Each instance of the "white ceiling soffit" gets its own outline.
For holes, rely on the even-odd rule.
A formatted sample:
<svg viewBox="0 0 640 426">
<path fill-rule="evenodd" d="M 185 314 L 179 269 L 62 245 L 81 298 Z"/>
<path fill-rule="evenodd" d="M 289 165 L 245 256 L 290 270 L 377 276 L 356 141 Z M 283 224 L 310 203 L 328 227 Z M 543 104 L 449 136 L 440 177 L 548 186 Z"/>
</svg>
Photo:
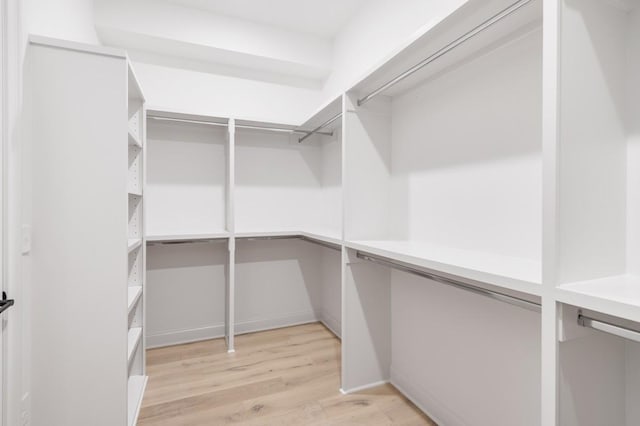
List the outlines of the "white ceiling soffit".
<svg viewBox="0 0 640 426">
<path fill-rule="evenodd" d="M 168 0 L 169 2 L 180 5 L 269 25 L 301 33 L 311 34 L 325 38 L 332 39 L 342 29 L 357 10 L 370 0 Z"/>
<path fill-rule="evenodd" d="M 303 87 L 319 88 L 331 71 L 332 41 L 312 35 L 296 33 L 283 29 L 184 7 L 164 2 L 145 0 L 97 0 L 95 10 L 96 29 L 103 44 L 127 49 L 134 60 L 162 65 L 230 75 Z"/>
</svg>

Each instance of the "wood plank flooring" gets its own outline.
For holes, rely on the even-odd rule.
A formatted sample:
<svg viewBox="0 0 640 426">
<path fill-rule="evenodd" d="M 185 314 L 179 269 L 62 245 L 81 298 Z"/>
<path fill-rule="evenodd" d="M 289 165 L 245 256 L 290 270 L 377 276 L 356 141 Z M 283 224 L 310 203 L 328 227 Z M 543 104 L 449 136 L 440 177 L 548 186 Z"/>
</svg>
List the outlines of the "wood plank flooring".
<svg viewBox="0 0 640 426">
<path fill-rule="evenodd" d="M 278 425 L 436 425 L 389 384 L 347 396 L 340 394 L 340 341 L 320 323 L 304 325 L 238 336 L 236 340 L 236 354 L 227 354 L 224 339 L 219 339 L 147 351 L 147 369 L 149 380 L 140 415 L 138 425 L 149 426 L 225 425 L 229 424 L 265 426 Z"/>
</svg>

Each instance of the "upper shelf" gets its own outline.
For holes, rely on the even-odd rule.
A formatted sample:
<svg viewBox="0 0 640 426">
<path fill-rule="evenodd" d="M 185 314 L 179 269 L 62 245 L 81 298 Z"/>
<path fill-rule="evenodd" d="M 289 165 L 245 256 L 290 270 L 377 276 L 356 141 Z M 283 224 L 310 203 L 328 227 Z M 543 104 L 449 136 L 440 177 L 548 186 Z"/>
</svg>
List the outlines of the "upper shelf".
<svg viewBox="0 0 640 426">
<path fill-rule="evenodd" d="M 147 235 L 146 238 L 147 243 L 170 243 L 195 241 L 201 241 L 221 239 L 226 239 L 230 237 L 230 233 L 226 231 L 221 231 L 214 233 L 192 234 L 182 234 L 160 235 Z"/>
<path fill-rule="evenodd" d="M 618 275 L 597 279 L 565 284 L 556 288 L 556 299 L 560 302 L 634 321 L 640 322 L 640 277 L 632 275 Z"/>
<path fill-rule="evenodd" d="M 534 296 L 541 296 L 541 263 L 530 259 L 511 257 L 476 251 L 457 249 L 419 242 L 378 240 L 376 241 L 345 241 L 346 247 L 376 255 L 392 260 L 448 274 L 486 284 Z"/>
<path fill-rule="evenodd" d="M 469 0 L 455 11 L 429 28 L 372 71 L 351 89 L 360 96 L 364 96 L 374 91 L 431 56 L 435 56 L 434 60 L 424 67 L 385 90 L 383 94 L 389 96 L 401 94 L 430 77 L 447 70 L 459 63 L 479 56 L 508 40 L 516 38 L 540 27 L 542 18 L 542 0 L 522 0 L 518 2 L 514 0 Z M 490 22 L 493 17 L 521 2 L 526 3 L 516 11 L 469 38 L 447 53 L 440 55 L 440 51 L 479 27 Z"/>
</svg>

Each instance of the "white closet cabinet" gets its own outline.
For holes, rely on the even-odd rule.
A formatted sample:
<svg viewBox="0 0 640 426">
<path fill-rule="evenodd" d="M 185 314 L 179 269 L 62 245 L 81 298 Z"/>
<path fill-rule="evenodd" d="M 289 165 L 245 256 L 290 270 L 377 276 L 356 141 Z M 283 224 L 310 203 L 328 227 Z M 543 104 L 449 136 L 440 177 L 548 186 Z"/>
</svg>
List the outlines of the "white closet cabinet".
<svg viewBox="0 0 640 426">
<path fill-rule="evenodd" d="M 560 201 L 558 207 L 558 266 L 556 286 L 557 299 L 562 303 L 562 324 L 559 347 L 559 424 L 564 426 L 605 424 L 627 426 L 640 424 L 640 343 L 576 326 L 579 308 L 586 317 L 614 324 L 613 333 L 621 331 L 618 327 L 640 330 L 640 170 L 640 3 L 631 1 L 563 0 L 561 4 L 559 27 L 559 79 L 558 188 Z"/>
<path fill-rule="evenodd" d="M 26 61 L 25 109 L 29 132 L 25 138 L 25 223 L 30 223 L 34 237 L 32 248 L 24 247 L 32 285 L 30 302 L 32 354 L 32 423 L 54 425 L 133 425 L 137 415 L 146 381 L 144 361 L 144 223 L 143 176 L 145 136 L 144 100 L 125 52 L 38 37 L 31 37 Z"/>
<path fill-rule="evenodd" d="M 540 315 L 533 305 L 516 306 L 442 283 L 449 279 L 539 304 L 541 289 L 542 175 L 542 59 L 541 2 L 532 1 L 513 14 L 371 100 L 366 95 L 510 5 L 512 1 L 486 1 L 467 4 L 355 86 L 345 97 L 345 257 L 343 281 L 343 391 L 348 392 L 389 380 L 441 424 L 540 425 Z M 434 280 L 397 269 L 407 266 L 435 275 Z"/>
</svg>

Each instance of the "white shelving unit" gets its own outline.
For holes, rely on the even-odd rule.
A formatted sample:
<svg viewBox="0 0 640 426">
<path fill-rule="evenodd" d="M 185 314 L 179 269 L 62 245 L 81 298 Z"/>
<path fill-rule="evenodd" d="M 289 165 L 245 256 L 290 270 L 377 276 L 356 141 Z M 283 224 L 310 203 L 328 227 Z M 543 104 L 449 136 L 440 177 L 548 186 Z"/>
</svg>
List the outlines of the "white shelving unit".
<svg viewBox="0 0 640 426">
<path fill-rule="evenodd" d="M 127 335 L 128 349 L 128 393 L 127 397 L 128 411 L 128 424 L 132 426 L 136 424 L 147 379 L 146 372 L 145 341 L 144 343 L 146 308 L 145 304 L 146 258 L 146 194 L 144 193 L 145 183 L 146 131 L 146 114 L 144 97 L 133 70 L 130 66 L 128 72 L 128 165 L 129 169 L 128 178 L 128 192 L 129 214 L 128 235 L 129 241 L 128 250 L 129 261 L 127 286 L 128 296 L 128 331 Z"/>
<path fill-rule="evenodd" d="M 30 222 L 36 235 L 30 260 L 34 297 L 31 303 L 34 354 L 47 354 L 34 357 L 30 367 L 34 374 L 32 384 L 33 424 L 52 424 L 135 425 L 146 381 L 144 358 L 145 248 L 143 172 L 145 137 L 144 99 L 125 51 L 32 36 L 27 53 L 25 77 L 25 113 L 29 124 L 25 142 L 27 152 L 36 154 L 25 158 L 28 174 L 23 189 L 32 200 L 25 212 L 25 221 Z"/>
</svg>

